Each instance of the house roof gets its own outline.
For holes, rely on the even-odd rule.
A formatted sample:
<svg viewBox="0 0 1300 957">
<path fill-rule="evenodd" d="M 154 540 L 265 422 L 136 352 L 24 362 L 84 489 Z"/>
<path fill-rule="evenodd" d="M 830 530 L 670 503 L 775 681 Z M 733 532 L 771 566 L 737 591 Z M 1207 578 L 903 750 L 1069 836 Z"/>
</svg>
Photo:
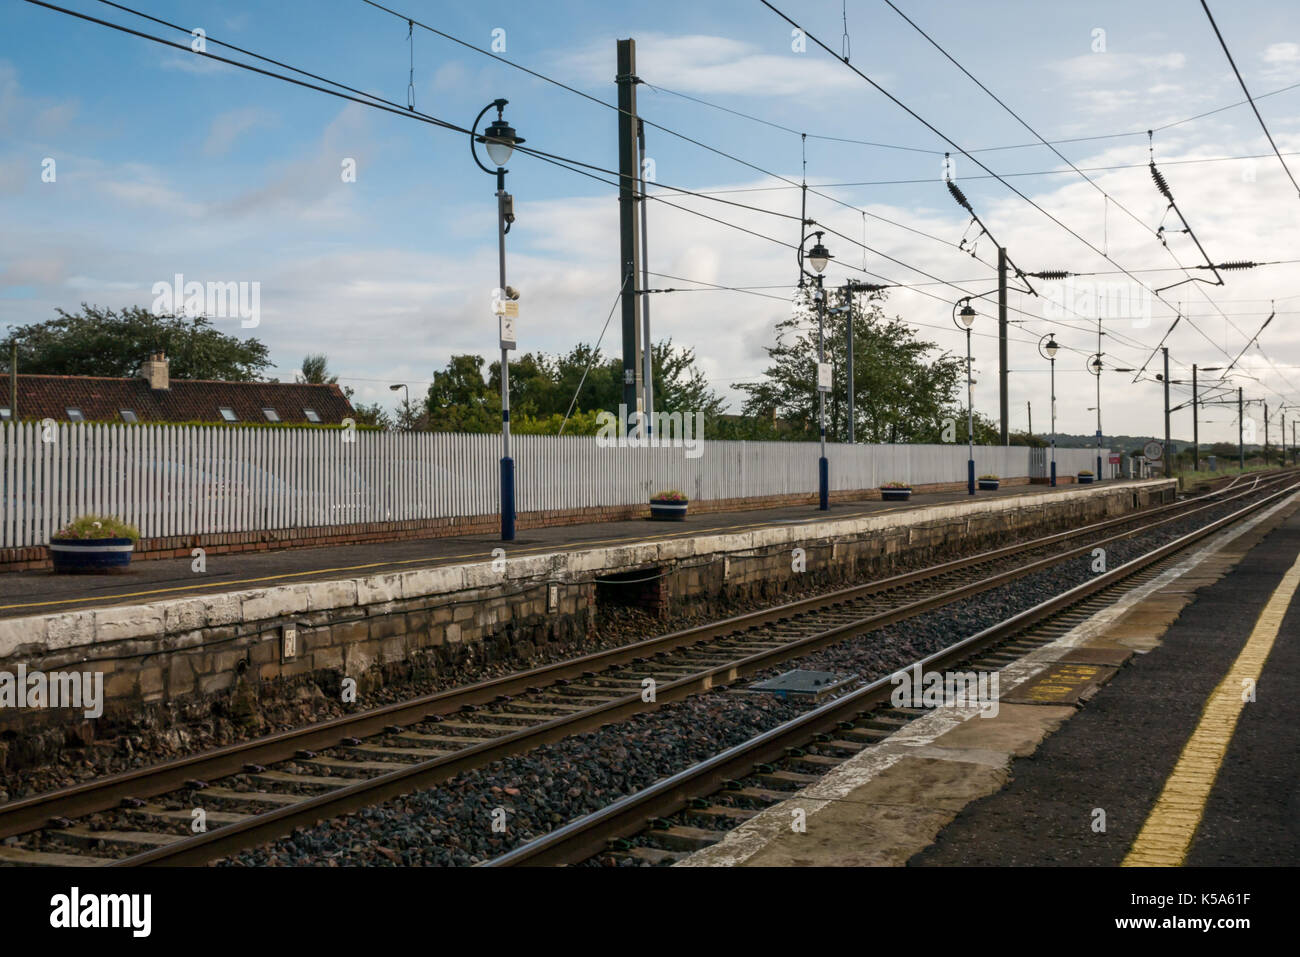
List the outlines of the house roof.
<svg viewBox="0 0 1300 957">
<path fill-rule="evenodd" d="M 263 409 L 274 409 L 281 422 L 295 424 L 310 423 L 305 409 L 314 409 L 321 423 L 337 424 L 354 412 L 338 385 L 171 379 L 169 390 L 152 390 L 144 378 L 122 378 L 19 374 L 18 379 L 19 413 L 24 420 L 50 418 L 60 422 L 70 420 L 68 409 L 79 409 L 85 421 L 124 421 L 122 410 L 131 410 L 139 422 L 224 422 L 220 408 L 232 409 L 238 423 L 267 423 Z M 0 407 L 9 408 L 9 377 L 0 375 Z"/>
</svg>

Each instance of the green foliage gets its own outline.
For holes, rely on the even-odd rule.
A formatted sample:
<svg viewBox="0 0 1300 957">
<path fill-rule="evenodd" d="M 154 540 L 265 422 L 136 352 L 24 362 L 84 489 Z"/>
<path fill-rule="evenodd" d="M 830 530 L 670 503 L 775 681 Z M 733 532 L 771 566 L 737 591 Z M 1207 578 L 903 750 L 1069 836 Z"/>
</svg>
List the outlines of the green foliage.
<svg viewBox="0 0 1300 957">
<path fill-rule="evenodd" d="M 909 483 L 898 481 L 893 481 L 882 484 L 881 489 L 903 489 L 910 490 L 911 488 Z"/>
<path fill-rule="evenodd" d="M 964 398 L 965 360 L 945 353 L 933 356 L 934 344 L 923 340 L 901 319 L 886 317 L 881 306 L 883 293 L 873 293 L 864 303 L 860 298 L 853 310 L 855 358 L 855 438 L 861 442 L 941 442 L 944 418 L 956 419 L 964 442 L 966 418 L 959 405 Z M 817 315 L 811 287 L 803 289 L 793 317 L 777 324 L 777 342 L 767 350 L 772 361 L 762 381 L 737 386 L 749 394 L 742 408 L 747 419 L 755 424 L 752 434 L 737 434 L 743 438 L 785 438 L 810 441 L 818 437 L 818 395 L 816 389 Z M 832 365 L 832 392 L 826 397 L 828 438 L 839 442 L 847 439 L 847 368 L 845 364 L 847 325 L 842 314 L 826 313 L 824 320 L 824 354 Z M 983 441 L 977 420 L 976 441 Z M 739 425 L 731 431 L 745 432 Z"/>
<path fill-rule="evenodd" d="M 132 306 L 116 311 L 82 303 L 80 312 L 69 313 L 57 308 L 58 318 L 11 329 L 8 336 L 0 343 L 0 350 L 7 358 L 15 337 L 19 345 L 19 370 L 31 374 L 103 376 L 120 378 L 137 376 L 142 362 L 152 353 L 163 352 L 169 357 L 172 378 L 253 381 L 271 365 L 268 348 L 255 338 L 240 339 L 217 330 L 206 317 L 157 316 L 143 308 Z"/>
<path fill-rule="evenodd" d="M 57 532 L 53 537 L 62 538 L 90 540 L 116 538 L 126 538 L 136 542 L 141 537 L 137 528 L 112 516 L 92 514 L 88 514 L 79 517 Z"/>
<path fill-rule="evenodd" d="M 594 410 L 573 413 L 566 423 L 561 413 L 554 413 L 544 417 L 522 416 L 516 419 L 512 410 L 512 432 L 517 434 L 558 435 L 562 424 L 564 429 L 563 435 L 577 435 L 594 436 L 598 434 L 599 428 L 597 421 L 598 411 Z"/>
<path fill-rule="evenodd" d="M 563 434 L 596 434 L 595 414 L 600 411 L 616 412 L 622 400 L 623 365 L 620 358 L 605 359 L 600 351 L 582 342 L 565 354 L 525 353 L 509 363 L 512 430 L 523 434 L 556 434 L 566 413 L 570 415 Z M 423 421 L 430 430 L 457 432 L 495 432 L 501 429 L 500 362 L 492 362 L 484 373 L 484 359 L 473 355 L 454 355 L 444 369 L 435 371 L 425 402 Z M 692 350 L 665 340 L 652 346 L 656 412 L 705 413 L 706 421 L 719 415 L 726 400 L 709 388 Z"/>
</svg>

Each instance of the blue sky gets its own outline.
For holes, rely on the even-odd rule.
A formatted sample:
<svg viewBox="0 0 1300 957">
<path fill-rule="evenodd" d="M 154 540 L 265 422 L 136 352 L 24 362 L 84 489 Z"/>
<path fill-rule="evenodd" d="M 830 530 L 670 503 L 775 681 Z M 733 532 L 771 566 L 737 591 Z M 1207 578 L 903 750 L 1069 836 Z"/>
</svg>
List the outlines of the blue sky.
<svg viewBox="0 0 1300 957">
<path fill-rule="evenodd" d="M 40 321 L 80 303 L 150 305 L 152 284 L 181 272 L 188 280 L 261 282 L 261 325 L 226 330 L 267 342 L 280 378 L 291 377 L 305 352 L 321 351 L 362 400 L 392 402 L 387 383 L 408 382 L 416 393 L 453 352 L 493 353 L 496 326 L 488 305 L 495 281 L 494 182 L 473 164 L 463 136 L 238 70 L 15 0 L 5 0 L 0 22 L 0 324 Z M 507 57 L 612 103 L 616 37 L 637 38 L 640 109 L 645 118 L 788 178 L 800 178 L 800 137 L 665 93 L 672 89 L 806 133 L 809 184 L 919 179 L 921 183 L 825 188 L 848 207 L 812 196 L 808 215 L 877 251 L 832 238 L 831 283 L 843 282 L 854 265 L 898 283 L 934 282 L 878 252 L 979 293 L 992 287 L 995 250 L 984 237 L 975 260 L 954 245 L 974 233 L 942 183 L 942 140 L 813 44 L 795 53 L 788 26 L 756 0 L 698 4 L 498 3 L 452 4 L 397 0 L 393 8 L 484 48 L 504 29 Z M 1053 140 L 1154 129 L 1243 99 L 1199 3 L 897 4 L 1038 131 Z M 597 337 L 618 291 L 617 200 L 612 188 L 520 155 L 510 165 L 518 219 L 509 237 L 510 282 L 522 290 L 521 348 L 557 351 Z M 721 285 L 774 287 L 767 297 L 716 291 L 655 296 L 655 333 L 695 347 L 718 390 L 758 376 L 796 271 L 792 251 L 656 203 L 649 219 L 652 270 Z M 1300 259 L 1300 202 L 1247 106 L 1157 132 L 1155 154 L 1187 219 L 1214 261 Z M 140 10 L 219 39 L 405 104 L 410 57 L 405 22 L 355 0 L 262 3 L 138 0 Z M 615 112 L 417 28 L 414 55 L 416 108 L 464 126 L 494 97 L 509 98 L 507 116 L 531 146 L 610 169 L 616 165 Z M 1037 203 L 1131 271 L 1173 265 L 1153 233 L 1166 209 L 1148 174 L 1145 134 L 1060 145 L 1078 167 L 1139 165 L 1088 175 L 1136 216 L 1132 219 L 1076 174 L 1009 175 L 1066 168 L 1043 146 L 975 154 Z M 1248 395 L 1300 404 L 1299 270 L 1284 265 L 1226 274 L 1226 287 L 1184 286 L 1163 294 L 1190 316 L 1168 339 L 1178 375 L 1191 363 L 1227 365 L 1277 301 L 1278 315 L 1262 341 L 1273 366 L 1255 349 L 1241 363 Z M 881 1 L 846 3 L 851 62 L 966 149 L 1029 143 L 1033 137 Z M 961 156 L 955 176 L 977 212 L 1024 270 L 1117 268 Z M 1211 4 L 1249 88 L 1256 96 L 1300 82 L 1300 15 L 1292 4 Z M 751 190 L 724 197 L 777 212 L 798 213 L 799 190 L 653 127 L 648 141 L 658 183 L 700 190 Z M 1025 400 L 1033 401 L 1037 431 L 1047 427 L 1046 377 L 1034 343 L 1047 330 L 1081 353 L 1095 348 L 1095 323 L 1048 324 L 1041 299 L 1013 294 L 1011 426 L 1025 427 Z M 1160 432 L 1159 387 L 1108 372 L 1102 404 L 1106 431 Z M 949 318 L 958 290 L 935 284 L 892 292 L 888 306 L 946 349 L 964 347 Z M 1060 431 L 1092 431 L 1091 384 L 1080 355 L 1065 353 L 1057 364 Z M 1140 366 L 1174 315 L 1157 300 L 1150 323 L 1109 321 L 1106 352 L 1116 365 Z M 993 310 L 983 308 L 975 339 L 977 408 L 997 414 Z M 699 198 L 672 201 L 792 243 L 796 222 Z M 1280 150 L 1300 150 L 1300 88 L 1258 101 Z M 777 3 L 838 52 L 844 31 L 841 2 Z M 61 4 L 183 43 L 190 37 L 90 0 Z M 1211 409 L 1204 437 L 1236 438 L 1231 412 Z M 1201 262 L 1188 236 L 1170 235 L 1168 248 L 1185 264 Z M 1186 277 L 1167 272 L 1135 274 L 1152 288 Z M 891 149 L 817 139 L 820 134 L 915 148 Z M 1255 155 L 1262 159 L 1187 164 L 1184 160 Z M 56 160 L 56 182 L 41 182 L 44 159 Z M 356 160 L 357 182 L 341 181 L 344 160 Z M 603 340 L 608 354 L 619 348 L 616 322 Z M 1191 432 L 1184 413 L 1174 433 Z"/>
</svg>

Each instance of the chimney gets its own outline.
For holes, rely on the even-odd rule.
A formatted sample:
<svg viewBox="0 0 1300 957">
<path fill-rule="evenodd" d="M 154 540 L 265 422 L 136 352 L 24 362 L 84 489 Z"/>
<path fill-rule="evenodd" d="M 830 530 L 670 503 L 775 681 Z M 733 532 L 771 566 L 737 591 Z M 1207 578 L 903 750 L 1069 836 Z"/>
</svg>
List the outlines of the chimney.
<svg viewBox="0 0 1300 957">
<path fill-rule="evenodd" d="M 170 389 L 169 372 L 169 361 L 163 352 L 152 354 L 143 364 L 140 371 L 140 376 L 148 382 L 151 390 L 160 391 L 166 391 Z"/>
</svg>

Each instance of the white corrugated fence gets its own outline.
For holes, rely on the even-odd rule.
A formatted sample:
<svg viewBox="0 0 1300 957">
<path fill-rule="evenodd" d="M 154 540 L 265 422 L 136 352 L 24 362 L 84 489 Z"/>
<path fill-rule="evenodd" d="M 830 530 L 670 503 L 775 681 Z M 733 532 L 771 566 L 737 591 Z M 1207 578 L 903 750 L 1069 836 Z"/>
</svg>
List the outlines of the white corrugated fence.
<svg viewBox="0 0 1300 957">
<path fill-rule="evenodd" d="M 193 426 L 7 423 L 0 427 L 0 548 L 42 545 L 65 523 L 84 513 L 110 514 L 137 526 L 144 537 L 198 534 L 494 514 L 499 511 L 499 434 L 387 433 L 316 429 L 264 429 Z M 514 436 L 518 512 L 639 504 L 661 489 L 679 489 L 696 501 L 817 492 L 817 443 L 702 441 L 696 447 L 608 448 L 589 436 Z M 891 481 L 925 484 L 966 480 L 967 447 L 963 445 L 830 445 L 827 452 L 832 490 L 870 489 Z M 976 471 L 1010 478 L 1030 475 L 1030 449 L 1023 447 L 975 447 Z M 1060 476 L 1094 468 L 1096 450 L 1056 450 Z"/>
</svg>

